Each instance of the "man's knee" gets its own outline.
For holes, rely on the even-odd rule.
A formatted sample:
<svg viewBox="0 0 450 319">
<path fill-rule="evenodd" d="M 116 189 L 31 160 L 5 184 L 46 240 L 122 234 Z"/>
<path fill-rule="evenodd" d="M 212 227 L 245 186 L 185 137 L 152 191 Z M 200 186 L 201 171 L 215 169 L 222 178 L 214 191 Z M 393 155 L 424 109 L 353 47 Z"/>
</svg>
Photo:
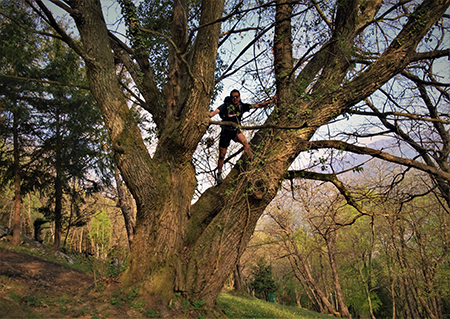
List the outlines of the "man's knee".
<svg viewBox="0 0 450 319">
<path fill-rule="evenodd" d="M 219 159 L 225 159 L 227 149 L 225 148 L 226 149 L 221 148 L 220 150 L 219 148 Z"/>
</svg>

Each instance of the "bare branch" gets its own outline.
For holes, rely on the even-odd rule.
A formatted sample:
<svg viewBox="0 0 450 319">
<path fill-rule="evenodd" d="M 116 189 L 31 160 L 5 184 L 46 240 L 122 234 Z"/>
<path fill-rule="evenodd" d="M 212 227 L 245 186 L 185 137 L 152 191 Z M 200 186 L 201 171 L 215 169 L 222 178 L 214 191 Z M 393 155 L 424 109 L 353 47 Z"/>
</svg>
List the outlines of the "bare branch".
<svg viewBox="0 0 450 319">
<path fill-rule="evenodd" d="M 435 176 L 440 177 L 446 180 L 450 181 L 450 173 L 445 172 L 415 160 L 400 157 L 378 150 L 366 147 L 358 146 L 341 141 L 335 140 L 326 140 L 322 141 L 312 141 L 303 143 L 306 149 L 315 149 L 330 148 L 337 149 L 363 155 L 369 155 L 373 157 L 389 161 L 393 163 L 415 168 L 428 173 Z"/>
<path fill-rule="evenodd" d="M 450 121 L 438 118 L 428 118 L 421 116 L 407 113 L 395 112 L 386 112 L 378 114 L 373 112 L 368 112 L 353 110 L 351 110 L 347 113 L 352 114 L 368 116 L 374 116 L 376 117 L 381 116 L 385 117 L 390 116 L 398 116 L 405 117 L 409 119 L 424 121 L 435 122 L 439 122 L 445 124 L 450 124 Z M 402 119 L 398 119 L 396 120 L 400 120 Z"/>
<path fill-rule="evenodd" d="M 334 29 L 332 22 L 328 19 L 318 4 L 316 0 L 312 0 L 312 2 L 314 6 L 324 22 L 326 23 L 331 31 L 335 30 Z"/>
<path fill-rule="evenodd" d="M 235 69 L 231 72 L 227 74 L 226 72 L 230 70 L 225 71 L 220 77 L 216 78 L 215 82 L 216 84 L 223 80 L 224 79 L 231 76 L 249 64 L 253 62 L 259 58 L 259 57 L 265 53 L 266 52 L 262 52 L 255 57 L 247 62 L 243 64 L 239 67 Z"/>
<path fill-rule="evenodd" d="M 255 27 L 254 27 L 250 27 L 248 28 L 232 30 L 228 30 L 220 34 L 220 37 L 228 36 L 229 35 L 243 32 L 252 31 L 256 31 L 260 29 Z"/>
<path fill-rule="evenodd" d="M 63 2 L 58 0 L 48 0 L 51 2 L 63 9 L 65 11 L 69 13 L 70 14 L 74 14 L 75 12 L 75 11 Z"/>
<path fill-rule="evenodd" d="M 139 25 L 137 25 L 138 29 L 146 33 L 152 34 L 157 36 L 162 37 L 173 47 L 177 56 L 180 60 L 186 67 L 186 69 L 191 79 L 194 80 L 194 76 L 191 69 L 189 64 L 182 53 L 170 37 L 162 33 L 151 30 L 146 29 L 142 27 Z"/>
<path fill-rule="evenodd" d="M 435 81 L 425 81 L 410 73 L 405 71 L 402 71 L 401 73 L 402 75 L 416 83 L 419 83 L 423 85 L 426 85 L 438 87 L 450 87 L 450 83 L 443 83 Z M 450 55 L 450 48 L 448 54 Z"/>
<path fill-rule="evenodd" d="M 434 59 L 443 57 L 450 56 L 450 49 L 445 49 L 443 50 L 436 50 L 428 52 L 417 52 L 412 55 L 411 56 L 409 60 L 411 62 L 429 59 Z M 446 86 L 449 86 L 450 84 L 446 84 Z M 401 73 L 406 76 L 403 72 Z"/>
</svg>

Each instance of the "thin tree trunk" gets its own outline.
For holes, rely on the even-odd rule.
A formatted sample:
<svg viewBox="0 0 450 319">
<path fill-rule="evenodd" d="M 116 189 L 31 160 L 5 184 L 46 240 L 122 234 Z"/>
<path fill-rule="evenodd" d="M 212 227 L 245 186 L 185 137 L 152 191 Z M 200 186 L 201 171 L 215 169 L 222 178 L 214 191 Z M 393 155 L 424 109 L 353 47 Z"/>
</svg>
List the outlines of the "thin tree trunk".
<svg viewBox="0 0 450 319">
<path fill-rule="evenodd" d="M 27 207 L 28 223 L 27 223 L 28 225 L 26 229 L 26 233 L 28 237 L 32 238 L 33 236 L 33 225 L 31 213 L 31 198 L 30 193 L 27 193 L 27 197 L 28 203 Z"/>
<path fill-rule="evenodd" d="M 13 230 L 12 245 L 19 245 L 20 241 L 21 229 L 21 208 L 22 204 L 21 189 L 20 166 L 19 146 L 18 135 L 18 119 L 16 113 L 14 112 L 13 132 L 14 162 L 13 166 L 14 174 L 14 205 Z"/>
<path fill-rule="evenodd" d="M 53 250 L 55 251 L 59 249 L 61 245 L 62 225 L 62 181 L 61 181 L 59 173 L 58 172 L 56 177 L 55 184 L 55 207 L 54 211 L 55 217 L 54 225 L 55 223 L 54 236 L 54 241 Z"/>
<path fill-rule="evenodd" d="M 62 152 L 62 147 L 60 127 L 59 123 L 60 121 L 60 117 L 58 113 L 56 115 L 57 126 L 56 124 L 56 133 L 55 162 L 56 177 L 55 178 L 55 208 L 54 206 L 55 228 L 54 241 L 53 250 L 55 251 L 59 249 L 61 245 L 62 227 L 62 206 L 63 194 L 62 171 L 62 158 L 61 160 Z"/>
<path fill-rule="evenodd" d="M 233 273 L 234 275 L 234 287 L 236 292 L 240 292 L 243 291 L 242 274 L 240 262 L 238 262 Z"/>
<path fill-rule="evenodd" d="M 347 305 L 345 303 L 344 297 L 342 291 L 341 285 L 339 279 L 337 267 L 336 263 L 335 252 L 336 232 L 335 230 L 331 230 L 328 235 L 325 239 L 327 245 L 331 271 L 333 276 L 333 281 L 337 298 L 338 310 L 342 317 L 348 318 L 350 315 Z"/>
<path fill-rule="evenodd" d="M 133 242 L 134 234 L 134 222 L 131 215 L 130 211 L 125 199 L 125 195 L 123 189 L 123 184 L 120 175 L 119 171 L 116 169 L 114 173 L 116 183 L 116 187 L 118 196 L 118 201 L 116 206 L 120 208 L 123 216 L 128 239 L 128 243 L 130 250 Z"/>
<path fill-rule="evenodd" d="M 316 305 L 316 311 L 320 313 L 326 313 L 325 309 L 323 307 L 322 303 L 317 296 L 315 292 L 306 281 L 307 281 L 306 277 L 304 273 L 300 271 L 301 266 L 298 263 L 294 256 L 290 255 L 292 256 L 289 256 L 289 260 L 295 276 L 302 286 L 313 306 Z"/>
<path fill-rule="evenodd" d="M 335 310 L 332 305 L 329 301 L 327 297 L 322 291 L 316 283 L 315 279 L 314 279 L 308 266 L 306 261 L 301 254 L 294 240 L 290 239 L 292 246 L 294 249 L 296 257 L 298 258 L 303 269 L 303 272 L 306 276 L 306 281 L 307 281 L 310 288 L 318 298 L 318 301 L 322 303 L 326 308 L 328 312 L 329 313 L 335 315 Z"/>
<path fill-rule="evenodd" d="M 396 303 L 395 288 L 394 278 L 392 278 L 391 284 L 391 288 L 392 306 L 392 319 L 396 319 L 396 311 L 397 311 L 396 307 Z"/>
<path fill-rule="evenodd" d="M 71 201 L 70 206 L 70 212 L 69 221 L 67 227 L 63 246 L 66 247 L 66 242 L 70 231 L 73 215 L 73 204 Z"/>
<path fill-rule="evenodd" d="M 404 236 L 404 232 L 401 226 L 399 226 L 399 231 L 398 235 L 395 228 L 396 221 L 394 220 L 391 224 L 391 233 L 392 243 L 397 255 L 397 259 L 400 266 L 401 272 L 402 274 L 399 276 L 400 290 L 403 296 L 403 300 L 406 300 L 406 305 L 403 309 L 406 317 L 416 319 L 417 317 L 416 309 L 417 309 L 415 300 L 413 294 L 412 288 L 408 279 L 408 268 L 405 261 L 404 257 L 404 248 L 403 250 L 404 243 L 402 239 Z M 396 239 L 396 235 L 400 240 L 400 247 L 399 249 Z"/>
</svg>

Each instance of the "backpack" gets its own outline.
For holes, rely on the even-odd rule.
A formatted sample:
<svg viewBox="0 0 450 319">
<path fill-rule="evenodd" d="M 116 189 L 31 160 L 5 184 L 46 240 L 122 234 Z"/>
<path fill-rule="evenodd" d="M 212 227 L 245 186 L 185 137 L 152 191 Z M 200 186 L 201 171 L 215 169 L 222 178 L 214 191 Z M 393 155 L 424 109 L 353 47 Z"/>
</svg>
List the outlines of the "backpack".
<svg viewBox="0 0 450 319">
<path fill-rule="evenodd" d="M 224 120 L 228 119 L 228 106 L 232 104 L 232 100 L 230 96 L 226 96 L 224 100 L 224 102 L 223 104 L 227 107 L 225 107 L 220 111 L 219 116 L 220 116 L 222 120 Z"/>
</svg>

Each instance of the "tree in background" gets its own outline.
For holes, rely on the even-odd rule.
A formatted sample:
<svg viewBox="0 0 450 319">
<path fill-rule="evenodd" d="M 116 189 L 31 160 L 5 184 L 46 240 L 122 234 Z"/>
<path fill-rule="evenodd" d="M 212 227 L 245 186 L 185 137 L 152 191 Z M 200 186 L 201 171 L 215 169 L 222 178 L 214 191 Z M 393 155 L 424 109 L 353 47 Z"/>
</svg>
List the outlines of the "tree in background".
<svg viewBox="0 0 450 319">
<path fill-rule="evenodd" d="M 252 274 L 252 279 L 249 283 L 249 288 L 253 291 L 257 297 L 264 300 L 268 300 L 268 294 L 270 290 L 274 293 L 278 290 L 272 274 L 272 265 L 267 265 L 266 261 L 261 257 L 257 262 L 256 266 L 251 266 Z"/>
<path fill-rule="evenodd" d="M 20 204 L 23 194 L 32 191 L 39 191 L 42 197 L 46 197 L 46 202 L 41 209 L 45 216 L 54 222 L 55 227 L 54 238 L 54 250 L 59 249 L 63 230 L 63 195 L 67 194 L 71 199 L 68 211 L 73 212 L 79 216 L 78 205 L 84 201 L 79 191 L 91 192 L 98 191 L 101 184 L 107 182 L 108 175 L 104 172 L 108 162 L 106 143 L 107 139 L 101 125 L 101 117 L 89 92 L 69 85 L 74 82 L 79 86 L 84 82 L 84 74 L 82 64 L 78 55 L 71 51 L 60 41 L 42 42 L 42 38 L 36 36 L 31 30 L 36 29 L 37 17 L 24 7 L 16 7 L 15 2 L 7 2 L 1 5 L 4 13 L 24 20 L 22 24 L 28 26 L 25 32 L 17 29 L 16 23 L 6 19 L 1 30 L 5 38 L 9 38 L 12 42 L 1 42 L 5 49 L 5 64 L 2 74 L 0 93 L 5 104 L 10 106 L 5 115 L 12 119 L 4 124 L 6 147 L 14 151 L 14 163 L 3 167 L 14 169 L 16 196 L 15 224 L 20 225 Z M 41 80 L 28 83 L 18 80 L 18 77 Z M 14 242 L 18 244 L 19 234 L 15 225 Z M 78 224 L 71 214 L 67 219 L 74 221 L 73 225 Z M 8 145 L 8 137 L 15 142 Z M 18 58 L 26 52 L 24 59 Z M 13 132 L 8 135 L 8 128 Z M 24 43 L 20 47 L 16 43 Z"/>
<path fill-rule="evenodd" d="M 109 183 L 108 163 L 109 159 L 106 134 L 102 129 L 102 120 L 93 100 L 88 91 L 66 86 L 48 86 L 45 91 L 41 94 L 39 102 L 34 105 L 39 111 L 41 124 L 46 127 L 46 135 L 39 137 L 43 140 L 41 150 L 47 166 L 51 168 L 43 183 L 49 186 L 47 194 L 50 200 L 46 203 L 47 212 L 55 223 L 55 236 L 54 249 L 58 249 L 61 243 L 61 238 L 63 222 L 63 194 L 73 194 L 71 204 L 76 204 L 76 199 L 83 199 L 74 190 L 78 188 L 88 193 L 96 192 Z M 49 60 L 42 72 L 49 81 L 59 81 L 63 83 L 83 83 L 84 79 L 83 68 L 79 57 L 58 41 L 53 41 L 48 48 Z"/>
<path fill-rule="evenodd" d="M 434 61 L 448 55 L 448 49 L 442 41 L 428 42 L 428 36 L 440 38 L 445 35 L 446 25 L 439 24 L 449 5 L 449 1 L 426 0 L 420 3 L 396 3 L 345 1 L 304 4 L 281 0 L 261 3 L 254 7 L 240 1 L 228 2 L 207 0 L 200 2 L 180 1 L 151 3 L 166 5 L 162 20 L 170 13 L 170 30 L 160 29 L 161 24 L 147 25 L 132 1 L 120 0 L 127 31 L 127 39 L 122 39 L 108 29 L 99 0 L 51 1 L 71 16 L 80 34 L 81 43 L 70 37 L 59 25 L 41 0 L 26 2 L 40 12 L 55 37 L 62 39 L 85 61 L 90 89 L 98 104 L 110 136 L 115 161 L 126 184 L 136 201 L 137 212 L 135 233 L 127 271 L 121 278 L 125 287 L 138 286 L 164 306 L 178 293 L 190 301 L 203 300 L 209 308 L 214 309 L 217 296 L 240 258 L 263 211 L 276 195 L 282 180 L 288 177 L 332 180 L 338 185 L 334 172 L 328 175 L 298 171 L 289 176 L 285 173 L 300 154 L 312 149 L 333 148 L 375 156 L 426 172 L 447 181 L 450 177 L 449 172 L 413 159 L 354 145 L 344 140 L 313 140 L 320 127 L 328 125 L 360 107 L 360 103 L 392 83 L 405 70 L 413 70 L 417 63 Z M 217 82 L 244 69 L 251 60 L 256 67 L 247 75 L 269 85 L 263 89 L 272 94 L 275 85 L 278 101 L 276 107 L 260 114 L 261 124 L 251 139 L 256 160 L 249 162 L 245 156 L 236 161 L 222 185 L 206 189 L 192 205 L 197 183 L 193 157 L 210 124 L 208 112 Z M 134 100 L 153 121 L 157 144 L 149 153 L 135 117 L 123 93 L 124 89 L 119 80 L 117 64 L 124 66 L 133 80 Z M 230 57 L 225 70 L 216 77 L 218 54 L 228 45 L 232 48 L 237 34 L 248 31 L 251 39 L 244 50 L 253 49 L 255 54 L 250 58 L 242 52 Z M 162 48 L 151 39 L 158 39 L 167 54 L 164 64 L 152 64 L 153 57 L 158 56 Z"/>
<path fill-rule="evenodd" d="M 291 269 L 298 279 L 297 286 L 301 294 L 309 297 L 311 303 L 303 302 L 302 306 L 322 312 L 327 303 L 339 309 L 335 286 L 332 281 L 334 271 L 338 273 L 344 300 L 353 316 L 365 316 L 373 318 L 398 317 L 428 317 L 443 318 L 447 311 L 449 296 L 447 286 L 448 264 L 448 230 L 449 216 L 439 199 L 428 189 L 427 175 L 413 170 L 406 173 L 398 166 L 375 161 L 361 173 L 349 171 L 342 177 L 360 209 L 364 209 L 365 214 L 361 215 L 340 196 L 338 201 L 333 201 L 337 191 L 331 184 L 307 181 L 295 185 L 293 194 L 288 186 L 273 204 L 269 206 L 267 214 L 258 228 L 270 237 L 263 240 L 271 245 L 258 255 L 270 255 L 274 260 L 271 264 L 275 273 L 288 273 L 282 260 L 291 260 Z M 334 252 L 335 266 L 333 271 L 332 259 L 328 258 L 330 247 L 324 231 L 331 228 L 335 230 Z M 394 186 L 391 182 L 392 178 L 405 173 L 403 180 Z M 252 250 L 259 244 L 262 248 L 261 240 L 256 240 L 247 250 Z M 318 296 L 326 297 L 321 309 Z M 254 258 L 247 263 L 258 260 Z M 281 281 L 279 276 L 274 280 Z"/>
<path fill-rule="evenodd" d="M 2 118 L 1 135 L 2 139 L 1 164 L 1 171 L 2 186 L 12 182 L 14 191 L 13 238 L 11 242 L 15 245 L 20 244 L 22 197 L 27 191 L 22 185 L 26 175 L 23 171 L 32 160 L 31 149 L 34 145 L 32 136 L 40 130 L 33 126 L 33 111 L 28 104 L 18 98 L 31 98 L 27 91 L 34 84 L 25 84 L 19 88 L 17 81 L 11 79 L 0 84 L 0 99 L 2 107 Z M 33 72 L 34 65 L 39 63 L 39 39 L 34 33 L 25 33 L 17 27 L 17 22 L 30 29 L 36 29 L 36 20 L 24 10 L 16 7 L 14 2 L 6 1 L 1 4 L 2 10 L 9 10 L 15 17 L 15 23 L 7 19 L 0 20 L 0 37 L 5 40 L 0 42 L 0 49 L 2 53 L 0 59 L 0 71 L 2 75 L 17 77 L 29 77 Z"/>
</svg>

